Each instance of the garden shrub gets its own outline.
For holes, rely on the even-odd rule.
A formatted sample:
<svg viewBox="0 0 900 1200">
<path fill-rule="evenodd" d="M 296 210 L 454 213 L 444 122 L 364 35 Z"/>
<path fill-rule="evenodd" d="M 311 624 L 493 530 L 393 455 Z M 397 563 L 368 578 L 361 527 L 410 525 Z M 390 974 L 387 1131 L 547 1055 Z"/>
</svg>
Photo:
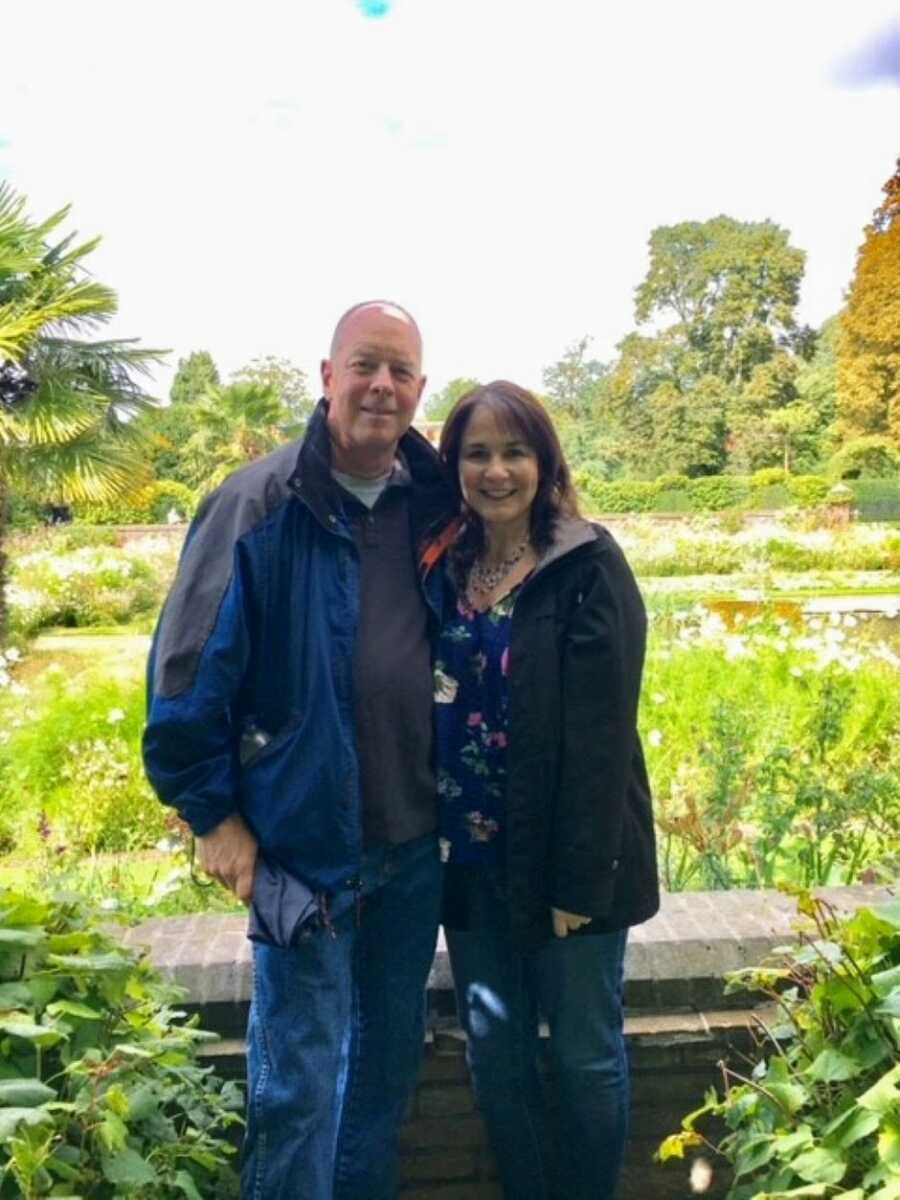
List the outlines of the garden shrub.
<svg viewBox="0 0 900 1200">
<path fill-rule="evenodd" d="M 77 852 L 112 851 L 152 847 L 167 833 L 167 810 L 158 802 L 143 773 L 140 741 L 145 718 L 143 682 L 97 674 L 77 677 L 67 684 L 61 670 L 48 681 L 49 694 L 38 713 L 7 729 L 0 744 L 0 824 L 11 832 L 20 853 L 39 853 L 44 847 Z"/>
<path fill-rule="evenodd" d="M 814 475 L 789 475 L 784 482 L 793 502 L 804 508 L 810 508 L 820 504 L 824 501 L 829 489 L 829 481 L 822 476 Z"/>
<path fill-rule="evenodd" d="M 167 522 L 170 511 L 174 509 L 184 521 L 193 516 L 198 503 L 197 494 L 188 486 L 178 481 L 170 480 L 157 480 L 143 486 L 129 495 L 102 505 L 86 504 L 75 506 L 75 512 L 79 520 L 98 525 L 158 524 Z"/>
<path fill-rule="evenodd" d="M 868 435 L 846 442 L 832 457 L 828 463 L 828 474 L 831 479 L 880 478 L 895 477 L 900 473 L 900 449 L 887 437 L 880 435 Z"/>
<path fill-rule="evenodd" d="M 198 1043 L 215 1039 L 177 1009 L 185 993 L 163 978 L 139 952 L 126 948 L 100 927 L 98 916 L 70 896 L 57 899 L 34 898 L 0 888 L 0 1198 L 62 1197 L 107 1200 L 127 1196 L 158 1200 L 226 1200 L 239 1191 L 227 1132 L 241 1121 L 242 1094 L 236 1082 L 222 1082 L 196 1059 Z"/>
<path fill-rule="evenodd" d="M 765 993 L 777 1010 L 771 1025 L 759 1020 L 755 1061 L 737 1068 L 723 1063 L 724 1094 L 709 1090 L 703 1106 L 683 1119 L 682 1131 L 664 1140 L 657 1155 L 662 1161 L 683 1158 L 686 1150 L 704 1149 L 727 1163 L 733 1175 L 726 1200 L 778 1200 L 789 1197 L 832 1197 L 836 1200 L 896 1200 L 900 1192 L 900 900 L 865 909 L 842 921 L 826 903 L 802 892 L 798 907 L 813 923 L 799 944 L 776 953 L 768 964 L 729 974 L 726 992 Z M 703 1132 L 711 1118 L 725 1123 L 725 1135 Z"/>
<path fill-rule="evenodd" d="M 760 491 L 786 482 L 786 473 L 783 467 L 766 467 L 754 471 L 750 477 L 750 486 L 753 491 Z"/>
<path fill-rule="evenodd" d="M 151 561 L 139 554 L 93 544 L 93 533 L 88 544 L 65 552 L 56 545 L 15 556 L 11 561 L 10 582 L 7 596 L 10 612 L 10 629 L 28 636 L 50 626 L 75 627 L 123 623 L 154 610 L 159 603 L 165 583 Z M 78 530 L 65 534 L 72 544 L 79 540 Z"/>
<path fill-rule="evenodd" d="M 656 478 L 655 482 L 658 487 L 663 491 L 686 492 L 690 480 L 688 476 L 677 473 L 664 473 Z"/>
<path fill-rule="evenodd" d="M 861 520 L 870 521 L 883 521 L 900 520 L 900 477 L 891 479 L 860 479 L 848 481 L 855 498 L 857 511 Z"/>
<path fill-rule="evenodd" d="M 750 490 L 746 479 L 735 476 L 707 476 L 691 480 L 688 486 L 688 492 L 693 508 L 697 511 L 716 511 L 734 506 L 749 499 Z"/>
<path fill-rule="evenodd" d="M 778 511 L 790 507 L 794 501 L 790 491 L 785 483 L 777 483 L 755 489 L 751 494 L 749 503 L 751 508 L 764 511 Z"/>
<path fill-rule="evenodd" d="M 650 511 L 660 513 L 688 513 L 693 511 L 690 499 L 686 490 L 666 487 L 654 497 Z"/>
</svg>

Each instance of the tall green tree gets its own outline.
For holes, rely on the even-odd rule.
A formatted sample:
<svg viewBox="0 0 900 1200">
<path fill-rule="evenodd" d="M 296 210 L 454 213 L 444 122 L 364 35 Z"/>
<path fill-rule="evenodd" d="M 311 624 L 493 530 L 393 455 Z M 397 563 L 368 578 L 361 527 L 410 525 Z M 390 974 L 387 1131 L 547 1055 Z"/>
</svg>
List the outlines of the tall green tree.
<svg viewBox="0 0 900 1200">
<path fill-rule="evenodd" d="M 425 417 L 431 421 L 444 421 L 456 403 L 458 399 L 474 388 L 479 386 L 480 381 L 470 377 L 457 377 L 449 381 L 444 388 L 428 397 L 425 404 Z"/>
<path fill-rule="evenodd" d="M 204 395 L 210 386 L 218 385 L 220 381 L 219 371 L 210 353 L 204 349 L 190 352 L 187 358 L 180 358 L 170 390 L 170 401 L 172 405 L 188 404 L 192 403 Z"/>
<path fill-rule="evenodd" d="M 553 409 L 558 412 L 564 412 L 575 418 L 592 421 L 602 382 L 609 372 L 609 365 L 588 355 L 591 338 L 584 336 L 567 346 L 561 358 L 542 372 L 542 379 L 545 393 Z"/>
<path fill-rule="evenodd" d="M 133 341 L 102 339 L 95 336 L 117 309 L 116 293 L 90 278 L 83 263 L 97 245 L 98 238 L 76 245 L 74 235 L 60 236 L 59 229 L 70 213 L 67 206 L 38 223 L 27 215 L 25 199 L 0 183 L 0 522 L 12 489 L 49 501 L 106 500 L 133 487 L 145 472 L 133 419 L 153 403 L 141 381 L 161 358 L 161 352 L 139 348 Z M 0 578 L 0 633 L 3 627 L 2 582 Z"/>
<path fill-rule="evenodd" d="M 645 475 L 673 470 L 692 476 L 719 472 L 728 465 L 742 470 L 782 460 L 784 439 L 755 436 L 768 414 L 797 402 L 796 376 L 814 344 L 813 332 L 798 324 L 795 312 L 805 262 L 804 252 L 790 245 L 788 232 L 771 222 L 739 222 L 724 215 L 705 222 L 686 222 L 653 230 L 650 240 L 650 261 L 646 277 L 636 291 L 635 317 L 639 325 L 653 325 L 654 333 L 629 335 L 619 346 L 620 354 L 603 392 L 617 412 L 623 433 L 622 452 L 630 473 Z"/>
<path fill-rule="evenodd" d="M 898 158 L 896 170 L 884 186 L 884 199 L 875 212 L 858 253 L 855 272 L 841 320 L 837 367 L 840 431 L 844 440 L 869 435 L 887 435 L 900 448 L 900 162 Z"/>
</svg>

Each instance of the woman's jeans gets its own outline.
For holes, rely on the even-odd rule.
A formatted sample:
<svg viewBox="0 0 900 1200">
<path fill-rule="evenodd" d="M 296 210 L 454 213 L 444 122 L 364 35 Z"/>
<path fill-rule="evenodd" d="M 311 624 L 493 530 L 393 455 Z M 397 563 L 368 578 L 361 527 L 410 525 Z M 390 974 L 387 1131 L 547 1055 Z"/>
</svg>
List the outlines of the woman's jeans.
<svg viewBox="0 0 900 1200">
<path fill-rule="evenodd" d="M 360 919 L 353 906 L 334 922 L 334 938 L 324 929 L 293 949 L 254 944 L 254 989 L 248 1032 L 248 1120 L 242 1169 L 242 1200 L 392 1200 L 395 1188 L 396 1135 L 417 1077 L 424 1043 L 424 990 L 434 953 L 440 906 L 440 867 L 435 834 L 403 845 L 372 850 L 362 861 Z"/>
<path fill-rule="evenodd" d="M 623 1030 L 623 963 L 627 931 L 556 938 L 527 953 L 513 947 L 502 891 L 489 871 L 472 871 L 469 886 L 470 930 L 446 932 L 461 1021 L 468 1037 L 468 1059 L 479 1104 L 488 1128 L 507 1200 L 545 1200 L 557 1196 L 572 1200 L 613 1200 L 627 1132 L 628 1076 Z M 548 1155 L 542 1088 L 537 1066 L 539 1012 L 549 1023 L 551 1054 L 559 1093 L 559 1119 L 555 1154 Z"/>
</svg>

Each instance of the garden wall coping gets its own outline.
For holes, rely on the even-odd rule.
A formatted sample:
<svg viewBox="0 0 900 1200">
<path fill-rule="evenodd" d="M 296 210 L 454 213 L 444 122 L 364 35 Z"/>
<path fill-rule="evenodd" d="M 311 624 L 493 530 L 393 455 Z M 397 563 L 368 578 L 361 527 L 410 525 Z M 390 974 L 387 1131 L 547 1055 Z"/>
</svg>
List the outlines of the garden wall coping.
<svg viewBox="0 0 900 1200">
<path fill-rule="evenodd" d="M 664 894 L 660 911 L 653 919 L 631 930 L 626 958 L 626 1004 L 631 1013 L 715 1009 L 746 1006 L 748 996 L 723 997 L 722 976 L 726 972 L 757 964 L 775 947 L 793 939 L 796 902 L 776 890 L 725 892 Z M 245 936 L 245 918 L 241 915 L 197 915 L 154 919 L 124 931 L 123 940 L 131 946 L 146 946 L 154 963 L 187 990 L 189 1006 L 205 1010 L 219 1010 L 213 1026 L 226 1036 L 242 1031 L 243 1012 L 250 1000 L 252 986 L 251 947 Z M 890 899 L 892 892 L 886 887 L 819 888 L 816 893 L 842 913 Z M 445 1014 L 453 1012 L 452 981 L 447 955 L 441 937 L 429 980 L 432 1011 Z"/>
</svg>

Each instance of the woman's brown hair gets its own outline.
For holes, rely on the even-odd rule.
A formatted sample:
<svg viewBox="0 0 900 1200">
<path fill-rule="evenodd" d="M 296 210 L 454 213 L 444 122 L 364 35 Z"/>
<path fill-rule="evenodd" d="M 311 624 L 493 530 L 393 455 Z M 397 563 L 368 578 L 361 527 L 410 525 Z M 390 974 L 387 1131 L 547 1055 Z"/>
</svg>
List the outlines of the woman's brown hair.
<svg viewBox="0 0 900 1200">
<path fill-rule="evenodd" d="M 541 552 L 551 543 L 556 522 L 560 515 L 578 516 L 577 501 L 558 436 L 543 405 L 527 390 L 509 381 L 499 380 L 470 390 L 459 398 L 445 421 L 440 438 L 439 452 L 446 465 L 451 485 L 463 510 L 464 525 L 453 551 L 455 573 L 463 577 L 485 544 L 481 518 L 464 505 L 459 480 L 459 463 L 465 431 L 475 410 L 483 405 L 492 412 L 501 426 L 515 430 L 537 455 L 539 480 L 530 515 L 530 539 L 536 551 Z"/>
</svg>

